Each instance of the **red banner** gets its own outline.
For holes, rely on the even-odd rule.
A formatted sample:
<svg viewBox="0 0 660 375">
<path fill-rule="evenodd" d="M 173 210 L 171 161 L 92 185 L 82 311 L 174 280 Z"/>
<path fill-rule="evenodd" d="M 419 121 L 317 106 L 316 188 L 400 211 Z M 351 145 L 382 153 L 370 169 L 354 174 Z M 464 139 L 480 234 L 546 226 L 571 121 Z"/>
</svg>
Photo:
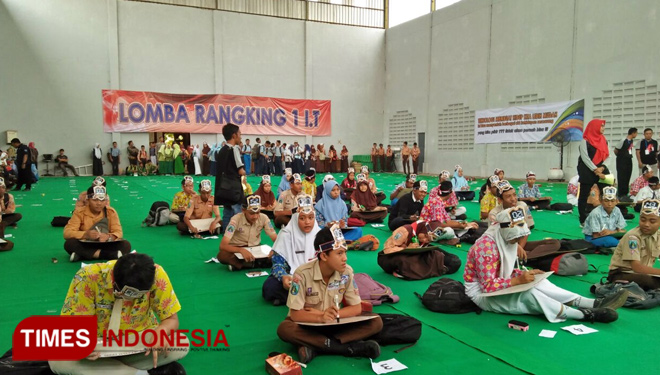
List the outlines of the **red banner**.
<svg viewBox="0 0 660 375">
<path fill-rule="evenodd" d="M 243 134 L 260 135 L 296 135 L 327 136 L 331 135 L 331 102 L 327 100 L 310 100 L 228 95 L 188 95 L 116 90 L 103 90 L 103 124 L 105 132 L 172 132 L 195 133 L 221 133 L 223 125 L 231 123 L 239 126 Z"/>
</svg>

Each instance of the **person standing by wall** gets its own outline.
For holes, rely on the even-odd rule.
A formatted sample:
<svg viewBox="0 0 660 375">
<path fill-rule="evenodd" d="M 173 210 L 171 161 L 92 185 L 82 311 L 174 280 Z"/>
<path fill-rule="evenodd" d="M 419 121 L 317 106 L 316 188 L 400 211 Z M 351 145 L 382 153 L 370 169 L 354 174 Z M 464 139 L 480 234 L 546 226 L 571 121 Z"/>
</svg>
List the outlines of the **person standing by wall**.
<svg viewBox="0 0 660 375">
<path fill-rule="evenodd" d="M 133 142 L 132 140 L 128 142 L 127 152 L 129 161 L 129 165 L 128 172 L 131 173 L 136 173 L 138 168 L 138 156 L 139 152 L 138 148 L 134 146 Z"/>
<path fill-rule="evenodd" d="M 92 152 L 92 158 L 93 164 L 92 162 L 93 174 L 95 176 L 102 176 L 103 174 L 103 169 L 102 150 L 99 143 L 95 143 L 95 145 Z"/>
<path fill-rule="evenodd" d="M 421 152 L 421 151 L 416 142 L 415 142 L 411 151 L 412 160 L 413 168 L 413 172 L 414 174 L 418 174 L 419 157 Z"/>
<path fill-rule="evenodd" d="M 238 145 L 241 141 L 241 133 L 238 126 L 229 123 L 224 126 L 222 132 L 227 144 L 221 148 L 217 156 L 215 189 L 214 200 L 214 205 L 223 205 L 222 226 L 223 234 L 233 216 L 242 212 L 241 204 L 244 200 L 244 194 L 241 183 L 241 177 L 245 175 L 245 170 L 241 156 L 241 150 Z"/>
<path fill-rule="evenodd" d="M 371 151 L 371 155 L 372 169 L 374 172 L 378 171 L 377 165 L 378 159 L 378 150 L 377 143 L 373 143 Z"/>
<path fill-rule="evenodd" d="M 245 165 L 245 172 L 247 176 L 251 173 L 252 155 L 252 147 L 250 144 L 250 139 L 246 139 L 241 151 L 244 167 Z"/>
<path fill-rule="evenodd" d="M 644 139 L 642 139 L 636 152 L 638 162 L 638 166 L 640 170 L 640 175 L 643 165 L 650 165 L 653 170 L 655 175 L 657 175 L 658 169 L 658 162 L 657 158 L 658 150 L 658 143 L 652 138 L 653 134 L 653 130 L 647 127 L 644 131 Z"/>
<path fill-rule="evenodd" d="M 113 175 L 117 176 L 119 173 L 120 156 L 121 152 L 116 141 L 111 144 L 113 145 L 109 153 L 108 154 L 112 167 Z"/>
<path fill-rule="evenodd" d="M 630 128 L 628 131 L 628 135 L 613 149 L 616 156 L 616 161 L 617 175 L 619 200 L 631 200 L 628 196 L 629 190 L 629 185 L 632 172 L 632 162 L 634 146 L 634 139 L 637 135 L 637 128 Z"/>
<path fill-rule="evenodd" d="M 583 225 L 587 217 L 586 207 L 588 198 L 593 185 L 605 177 L 605 167 L 603 163 L 609 156 L 609 150 L 607 141 L 604 135 L 605 124 L 605 120 L 599 119 L 593 119 L 588 124 L 579 147 L 579 156 L 577 170 L 579 177 L 580 189 L 578 199 L 578 208 L 580 225 Z"/>
<path fill-rule="evenodd" d="M 411 152 L 410 147 L 409 149 L 408 144 L 406 140 L 403 144 L 401 151 L 403 167 L 404 174 L 410 174 L 410 167 L 408 162 Z"/>
</svg>

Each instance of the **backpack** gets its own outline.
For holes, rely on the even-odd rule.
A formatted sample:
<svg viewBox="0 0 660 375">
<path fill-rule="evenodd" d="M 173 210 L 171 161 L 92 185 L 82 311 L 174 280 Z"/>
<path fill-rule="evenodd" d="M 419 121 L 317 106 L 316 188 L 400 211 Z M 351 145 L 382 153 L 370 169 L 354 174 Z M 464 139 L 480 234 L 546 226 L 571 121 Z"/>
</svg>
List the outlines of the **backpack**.
<svg viewBox="0 0 660 375">
<path fill-rule="evenodd" d="M 260 144 L 255 144 L 252 148 L 251 154 L 252 160 L 258 160 L 260 157 Z"/>
<path fill-rule="evenodd" d="M 395 314 L 378 314 L 381 318 L 383 323 L 383 327 L 381 331 L 373 336 L 370 337 L 369 340 L 374 340 L 381 345 L 410 344 L 415 344 L 421 336 L 422 331 L 421 329 L 422 325 L 420 321 L 410 316 Z M 411 346 L 409 345 L 394 351 L 397 353 Z"/>
<path fill-rule="evenodd" d="M 456 272 L 461 264 L 460 258 L 455 255 L 440 249 L 436 249 L 423 252 L 410 252 L 412 253 L 401 252 L 386 254 L 382 251 L 378 252 L 377 261 L 378 265 L 386 272 L 394 275 L 405 280 L 420 280 L 452 273 Z"/>
<path fill-rule="evenodd" d="M 169 224 L 170 207 L 168 203 L 163 201 L 157 201 L 152 204 L 149 213 L 142 223 L 142 226 L 163 226 Z"/>
<path fill-rule="evenodd" d="M 52 219 L 51 224 L 54 227 L 65 227 L 70 219 L 70 217 L 64 216 L 56 216 Z"/>
<path fill-rule="evenodd" d="M 587 274 L 589 265 L 586 257 L 580 253 L 570 252 L 561 254 L 548 256 L 535 259 L 528 259 L 527 263 L 531 266 L 546 271 L 554 271 L 555 274 L 564 276 L 583 275 Z"/>
<path fill-rule="evenodd" d="M 0 357 L 0 373 L 12 375 L 53 375 L 53 374 L 47 361 L 14 361 L 12 349 L 10 349 Z"/>
<path fill-rule="evenodd" d="M 624 289 L 629 291 L 629 295 L 623 306 L 628 308 L 637 309 L 649 309 L 660 305 L 660 290 L 651 290 L 646 292 L 635 282 L 616 281 L 611 283 L 603 284 L 598 283 L 591 286 L 590 291 L 598 298 L 605 297 L 617 293 L 619 290 Z"/>
<path fill-rule="evenodd" d="M 447 278 L 440 278 L 429 286 L 422 297 L 416 292 L 414 293 L 421 301 L 424 306 L 431 311 L 449 314 L 459 314 L 471 312 L 481 313 L 481 309 L 466 295 L 464 286 L 461 282 Z"/>
<path fill-rule="evenodd" d="M 366 273 L 354 273 L 354 279 L 357 285 L 360 295 L 361 301 L 366 301 L 374 305 L 380 305 L 384 302 L 398 303 L 399 297 L 393 294 L 392 290 L 388 287 L 374 280 Z"/>
</svg>

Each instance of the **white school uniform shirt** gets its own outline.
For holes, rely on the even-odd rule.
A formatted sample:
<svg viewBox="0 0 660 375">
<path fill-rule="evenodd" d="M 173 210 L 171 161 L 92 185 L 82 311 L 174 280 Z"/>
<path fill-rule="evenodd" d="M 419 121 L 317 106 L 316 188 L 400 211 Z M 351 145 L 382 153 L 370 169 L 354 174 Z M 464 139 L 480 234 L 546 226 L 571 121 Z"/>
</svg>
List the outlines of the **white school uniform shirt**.
<svg viewBox="0 0 660 375">
<path fill-rule="evenodd" d="M 660 189 L 658 190 L 651 190 L 650 186 L 646 186 L 639 190 L 639 191 L 636 196 L 632 197 L 634 198 L 634 203 L 636 204 L 642 202 L 646 199 L 660 199 Z"/>
</svg>

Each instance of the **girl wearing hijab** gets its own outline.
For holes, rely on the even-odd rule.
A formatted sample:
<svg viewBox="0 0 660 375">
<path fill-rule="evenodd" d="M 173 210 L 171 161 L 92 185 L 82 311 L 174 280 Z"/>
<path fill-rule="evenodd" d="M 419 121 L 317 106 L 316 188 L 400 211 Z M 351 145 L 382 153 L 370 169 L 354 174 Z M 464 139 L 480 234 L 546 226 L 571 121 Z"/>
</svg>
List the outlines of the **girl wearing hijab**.
<svg viewBox="0 0 660 375">
<path fill-rule="evenodd" d="M 95 145 L 92 152 L 92 156 L 93 164 L 92 163 L 93 171 L 93 175 L 96 176 L 102 176 L 103 174 L 103 165 L 102 156 L 103 156 L 101 148 L 99 143 L 95 143 Z"/>
<path fill-rule="evenodd" d="M 290 189 L 290 185 L 289 180 L 293 173 L 291 168 L 287 168 L 286 167 L 285 172 L 280 181 L 278 188 L 277 199 L 278 199 L 282 192 Z"/>
<path fill-rule="evenodd" d="M 202 157 L 201 152 L 199 145 L 195 145 L 194 149 L 193 150 L 192 155 L 194 166 L 194 171 L 196 176 L 202 175 L 202 170 L 200 162 Z"/>
<path fill-rule="evenodd" d="M 460 165 L 456 165 L 453 177 L 451 181 L 453 185 L 453 188 L 458 200 L 465 200 L 469 201 L 473 200 L 475 196 L 474 192 L 470 190 L 469 184 L 467 180 L 463 175 L 463 170 Z"/>
<path fill-rule="evenodd" d="M 161 174 L 172 174 L 174 170 L 173 168 L 174 160 L 174 149 L 172 148 L 172 144 L 173 143 L 169 142 L 163 145 L 162 145 L 159 151 L 159 170 Z"/>
<path fill-rule="evenodd" d="M 586 207 L 588 198 L 593 185 L 598 183 L 599 179 L 604 179 L 609 172 L 603 164 L 605 160 L 609 157 L 609 150 L 607 141 L 604 135 L 605 124 L 605 120 L 599 119 L 593 119 L 588 124 L 579 147 L 579 156 L 577 170 L 579 177 L 580 188 L 578 199 L 578 208 L 580 225 L 582 226 L 587 217 Z"/>
<path fill-rule="evenodd" d="M 30 150 L 30 154 L 33 166 L 34 164 L 38 169 L 38 159 L 39 153 L 35 146 L 35 143 L 33 142 L 29 142 L 28 146 Z"/>
<path fill-rule="evenodd" d="M 215 176 L 216 174 L 216 154 L 219 150 L 218 144 L 214 143 L 213 145 L 212 143 L 209 153 L 210 170 L 209 171 L 210 175 Z"/>
<path fill-rule="evenodd" d="M 339 170 L 339 161 L 338 156 L 336 150 L 332 144 L 329 149 L 328 156 L 328 163 L 329 167 L 328 170 L 332 173 L 337 173 Z"/>
<path fill-rule="evenodd" d="M 341 164 L 340 162 L 340 167 L 339 172 L 347 171 L 349 167 L 348 158 L 349 154 L 346 146 L 344 145 L 340 154 Z"/>
<path fill-rule="evenodd" d="M 364 177 L 364 175 L 359 175 L 358 178 L 357 189 L 351 194 L 352 212 L 350 217 L 359 219 L 364 221 L 367 223 L 382 223 L 388 212 L 386 207 L 378 206 L 377 197 L 370 191 L 368 183 Z"/>
<path fill-rule="evenodd" d="M 272 266 L 270 275 L 263 284 L 262 295 L 265 300 L 271 302 L 276 306 L 286 304 L 294 272 L 300 266 L 315 259 L 314 239 L 320 228 L 316 222 L 311 196 L 299 196 L 299 211 L 293 215 L 287 226 L 279 232 L 273 247 Z M 306 199 L 306 203 L 300 204 L 301 200 Z"/>
<path fill-rule="evenodd" d="M 201 149 L 202 159 L 202 174 L 206 176 L 209 175 L 210 171 L 210 163 L 209 154 L 211 149 L 206 141 L 204 141 L 203 144 L 203 148 Z"/>
<path fill-rule="evenodd" d="M 305 144 L 304 149 L 304 167 L 305 171 L 309 170 L 309 169 L 314 166 L 312 165 L 312 161 L 313 145 L 311 148 L 309 144 Z"/>
<path fill-rule="evenodd" d="M 305 177 L 302 182 L 303 189 L 303 193 L 315 197 L 317 193 L 317 187 L 315 181 L 316 173 L 314 168 L 311 168 L 305 172 Z"/>
<path fill-rule="evenodd" d="M 273 209 L 274 209 L 276 201 L 275 195 L 272 191 L 272 186 L 270 176 L 264 175 L 261 182 L 259 187 L 254 194 L 260 196 L 261 200 L 261 212 L 268 216 L 270 219 L 274 219 Z"/>
<path fill-rule="evenodd" d="M 350 167 L 349 166 L 347 176 L 342 182 L 341 186 L 343 189 L 347 199 L 351 199 L 351 196 L 353 192 L 357 187 L 357 181 L 355 178 L 355 172 L 354 168 Z"/>
<path fill-rule="evenodd" d="M 176 143 L 174 143 L 173 148 L 173 169 L 174 167 L 173 173 L 178 175 L 179 174 L 183 174 L 185 170 L 183 162 L 182 150 L 180 145 Z"/>
<path fill-rule="evenodd" d="M 318 173 L 324 173 L 327 171 L 325 167 L 326 165 L 326 157 L 325 153 L 324 146 L 323 144 L 318 144 L 317 147 L 317 157 L 316 164 L 315 168 Z"/>
<path fill-rule="evenodd" d="M 452 190 L 448 198 L 444 200 L 443 209 L 446 207 L 451 208 L 450 215 L 452 219 L 457 220 L 465 220 L 466 216 L 466 208 L 459 205 L 457 196 L 452 186 Z M 449 171 L 443 170 L 439 175 L 438 179 L 439 185 L 431 190 L 429 194 L 429 200 L 427 205 L 433 206 L 433 202 L 441 199 L 440 195 L 442 182 L 447 181 L 451 182 L 450 177 Z"/>
<path fill-rule="evenodd" d="M 315 207 L 316 211 L 316 219 L 320 227 L 330 227 L 336 223 L 342 228 L 346 228 L 349 216 L 347 206 L 340 197 L 340 188 L 338 183 L 334 180 L 329 180 L 323 184 L 324 189 L 323 194 L 323 198 L 318 201 Z M 344 230 L 344 236 L 346 240 L 357 240 L 362 236 L 362 232 L 361 228 L 357 227 L 348 230 Z"/>
<path fill-rule="evenodd" d="M 510 208 L 499 213 L 496 218 L 497 223 L 491 226 L 475 243 L 469 250 L 464 275 L 466 294 L 478 306 L 483 310 L 497 313 L 543 315 L 550 323 L 562 322 L 568 319 L 607 323 L 617 320 L 618 315 L 615 309 L 622 306 L 629 294 L 626 290 L 602 299 L 590 299 L 560 288 L 545 279 L 527 290 L 494 296 L 485 296 L 484 294 L 502 290 L 519 285 L 527 284 L 535 281 L 535 275 L 544 274 L 541 270 L 527 271 L 524 267 L 521 271 L 517 255 L 520 240 L 530 234 L 525 219 L 525 212 L 519 208 Z"/>
</svg>

